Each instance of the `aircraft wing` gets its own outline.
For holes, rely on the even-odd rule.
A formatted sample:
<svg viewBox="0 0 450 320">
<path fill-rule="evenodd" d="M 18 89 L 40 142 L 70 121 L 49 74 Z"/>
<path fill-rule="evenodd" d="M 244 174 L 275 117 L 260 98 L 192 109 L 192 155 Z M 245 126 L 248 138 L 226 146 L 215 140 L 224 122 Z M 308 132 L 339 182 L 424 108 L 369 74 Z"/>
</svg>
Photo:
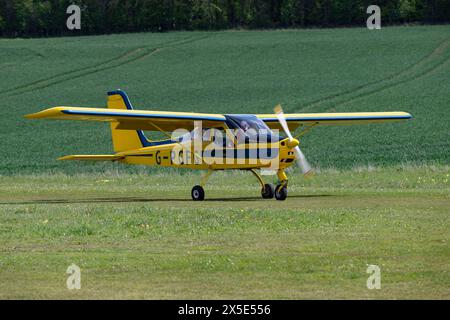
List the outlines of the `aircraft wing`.
<svg viewBox="0 0 450 320">
<path fill-rule="evenodd" d="M 36 119 L 46 118 L 50 119 L 75 120 L 110 122 L 120 123 L 115 129 L 133 130 L 170 131 L 178 129 L 192 130 L 194 127 L 194 121 L 202 121 L 203 128 L 212 128 L 222 126 L 225 121 L 225 117 L 220 114 L 192 113 L 184 112 L 149 111 L 97 108 L 88 108 L 60 106 L 51 108 L 32 114 L 26 115 L 25 118 Z"/>
<path fill-rule="evenodd" d="M 124 158 L 124 156 L 110 155 L 67 155 L 69 156 L 64 156 L 57 159 L 60 160 L 78 160 L 97 161 L 113 161 L 120 160 Z"/>
<path fill-rule="evenodd" d="M 290 130 L 296 130 L 300 125 L 304 126 L 331 125 L 352 125 L 372 123 L 395 122 L 413 118 L 411 114 L 404 112 L 360 112 L 356 113 L 310 113 L 284 114 Z M 256 116 L 262 120 L 272 129 L 282 130 L 276 114 L 257 114 Z"/>
<path fill-rule="evenodd" d="M 109 122 L 119 123 L 116 129 L 130 130 L 173 131 L 177 129 L 193 130 L 194 126 L 194 121 L 202 121 L 203 128 L 210 128 L 221 127 L 224 123 L 226 119 L 224 115 L 220 114 L 156 111 L 92 108 L 70 107 L 61 106 L 51 108 L 32 114 L 26 115 L 25 118 L 38 119 L 45 118 L 50 119 L 77 120 Z M 296 130 L 299 126 L 322 125 L 348 125 L 372 123 L 391 122 L 406 120 L 412 118 L 411 114 L 404 112 L 362 112 L 358 113 L 310 113 L 284 114 L 290 130 Z M 277 129 L 282 130 L 277 117 L 275 114 L 257 114 L 256 116 L 262 120 L 272 129 Z"/>
</svg>

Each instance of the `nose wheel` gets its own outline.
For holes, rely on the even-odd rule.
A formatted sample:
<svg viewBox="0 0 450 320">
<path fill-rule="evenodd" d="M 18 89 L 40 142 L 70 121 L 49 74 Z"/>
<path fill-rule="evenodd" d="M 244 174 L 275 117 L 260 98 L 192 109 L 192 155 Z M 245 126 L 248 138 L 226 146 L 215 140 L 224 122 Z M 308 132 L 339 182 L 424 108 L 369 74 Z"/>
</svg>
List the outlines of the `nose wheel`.
<svg viewBox="0 0 450 320">
<path fill-rule="evenodd" d="M 276 188 L 275 191 L 275 196 L 276 200 L 284 200 L 286 199 L 288 194 L 287 187 L 287 186 L 279 184 Z"/>
<path fill-rule="evenodd" d="M 288 179 L 284 171 L 285 170 L 279 170 L 278 169 L 277 174 L 280 184 L 277 185 L 275 189 L 275 196 L 276 200 L 284 200 L 287 198 L 288 192 L 287 188 L 288 180 Z"/>
<path fill-rule="evenodd" d="M 204 200 L 205 194 L 203 187 L 199 185 L 197 185 L 193 187 L 191 193 L 192 199 L 195 201 L 200 201 Z"/>
</svg>

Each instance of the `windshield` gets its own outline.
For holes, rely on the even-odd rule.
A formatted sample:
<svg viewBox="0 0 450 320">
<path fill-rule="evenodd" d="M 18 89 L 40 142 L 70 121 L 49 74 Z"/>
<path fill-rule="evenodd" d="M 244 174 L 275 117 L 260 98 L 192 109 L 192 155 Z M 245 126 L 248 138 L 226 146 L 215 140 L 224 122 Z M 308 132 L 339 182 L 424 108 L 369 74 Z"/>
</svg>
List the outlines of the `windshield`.
<svg viewBox="0 0 450 320">
<path fill-rule="evenodd" d="M 279 141 L 280 137 L 271 130 L 262 120 L 258 118 L 254 115 L 245 115 L 225 115 L 227 125 L 232 129 L 237 129 L 237 135 L 243 134 L 248 138 L 245 140 L 254 141 L 260 141 L 263 135 L 267 142 L 274 141 Z"/>
</svg>

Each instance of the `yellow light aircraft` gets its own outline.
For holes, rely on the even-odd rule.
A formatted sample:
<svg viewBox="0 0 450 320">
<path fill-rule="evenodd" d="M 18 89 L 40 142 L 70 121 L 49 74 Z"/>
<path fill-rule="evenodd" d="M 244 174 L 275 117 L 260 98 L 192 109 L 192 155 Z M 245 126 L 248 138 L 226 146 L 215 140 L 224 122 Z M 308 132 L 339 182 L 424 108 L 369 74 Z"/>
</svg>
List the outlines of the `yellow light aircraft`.
<svg viewBox="0 0 450 320">
<path fill-rule="evenodd" d="M 296 160 L 303 173 L 307 175 L 311 173 L 311 168 L 299 147 L 298 138 L 313 127 L 327 125 L 346 125 L 400 121 L 412 118 L 411 114 L 404 112 L 323 113 L 284 114 L 280 106 L 275 107 L 275 114 L 215 114 L 134 110 L 125 92 L 120 90 L 108 92 L 107 108 L 86 108 L 62 106 L 47 109 L 37 113 L 26 115 L 30 119 L 46 118 L 51 119 L 95 121 L 110 122 L 112 134 L 113 146 L 115 153 L 111 155 L 68 155 L 58 160 L 76 160 L 117 161 L 128 164 L 150 165 L 207 170 L 199 185 L 194 186 L 191 193 L 193 200 L 203 200 L 205 195 L 203 187 L 211 173 L 216 170 L 234 169 L 249 170 L 256 176 L 261 186 L 262 198 L 275 198 L 279 200 L 285 200 L 287 196 L 287 186 L 288 180 L 285 171 Z M 271 170 L 276 173 L 279 181 L 276 187 L 264 182 L 259 170 Z M 143 130 L 163 132 L 170 137 L 165 140 L 151 141 L 144 135 Z M 290 133 L 297 129 L 301 132 L 295 136 Z M 281 128 L 287 137 L 277 134 Z"/>
</svg>

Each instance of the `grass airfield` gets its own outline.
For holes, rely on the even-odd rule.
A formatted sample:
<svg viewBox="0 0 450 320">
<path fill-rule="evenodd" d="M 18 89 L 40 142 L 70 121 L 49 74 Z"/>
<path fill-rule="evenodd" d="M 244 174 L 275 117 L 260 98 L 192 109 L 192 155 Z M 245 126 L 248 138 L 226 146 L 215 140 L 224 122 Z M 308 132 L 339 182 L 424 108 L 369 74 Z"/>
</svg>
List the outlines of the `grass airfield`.
<svg viewBox="0 0 450 320">
<path fill-rule="evenodd" d="M 288 199 L 284 202 L 260 199 L 258 182 L 248 172 L 217 173 L 206 188 L 207 201 L 194 203 L 190 199 L 190 187 L 198 181 L 199 175 L 181 173 L 145 175 L 124 174 L 68 175 L 44 175 L 5 177 L 0 182 L 0 298 L 95 298 L 194 299 L 198 298 L 231 299 L 296 299 L 300 298 L 375 299 L 448 299 L 450 282 L 448 273 L 449 243 L 450 171 L 448 167 L 370 168 L 348 171 L 328 170 L 316 174 L 314 178 L 306 180 L 299 175 L 292 175 Z M 66 287 L 66 268 L 73 262 L 81 268 L 81 290 L 69 291 Z M 368 290 L 366 269 L 370 263 L 381 267 L 381 290 Z"/>
<path fill-rule="evenodd" d="M 450 26 L 387 27 L 373 32 L 363 28 L 251 31 L 148 33 L 40 39 L 0 39 L 0 142 L 0 299 L 165 298 L 260 298 L 449 299 L 450 285 L 450 221 L 449 148 Z M 286 112 L 407 111 L 415 117 L 406 123 L 313 129 L 301 141 L 302 149 L 317 172 L 315 178 L 304 180 L 297 171 L 290 172 L 289 195 L 287 201 L 261 200 L 258 183 L 249 172 L 215 173 L 206 187 L 206 201 L 197 203 L 190 200 L 190 188 L 201 180 L 198 173 L 101 164 L 59 162 L 54 160 L 62 155 L 112 153 L 110 132 L 108 124 L 95 123 L 25 120 L 23 115 L 58 105 L 104 107 L 107 91 L 118 88 L 125 90 L 136 108 L 151 110 L 186 111 L 217 113 L 268 113 L 280 102 Z M 82 268 L 81 290 L 68 291 L 66 269 L 72 262 Z M 381 290 L 366 289 L 366 268 L 370 263 L 381 267 Z"/>
</svg>

